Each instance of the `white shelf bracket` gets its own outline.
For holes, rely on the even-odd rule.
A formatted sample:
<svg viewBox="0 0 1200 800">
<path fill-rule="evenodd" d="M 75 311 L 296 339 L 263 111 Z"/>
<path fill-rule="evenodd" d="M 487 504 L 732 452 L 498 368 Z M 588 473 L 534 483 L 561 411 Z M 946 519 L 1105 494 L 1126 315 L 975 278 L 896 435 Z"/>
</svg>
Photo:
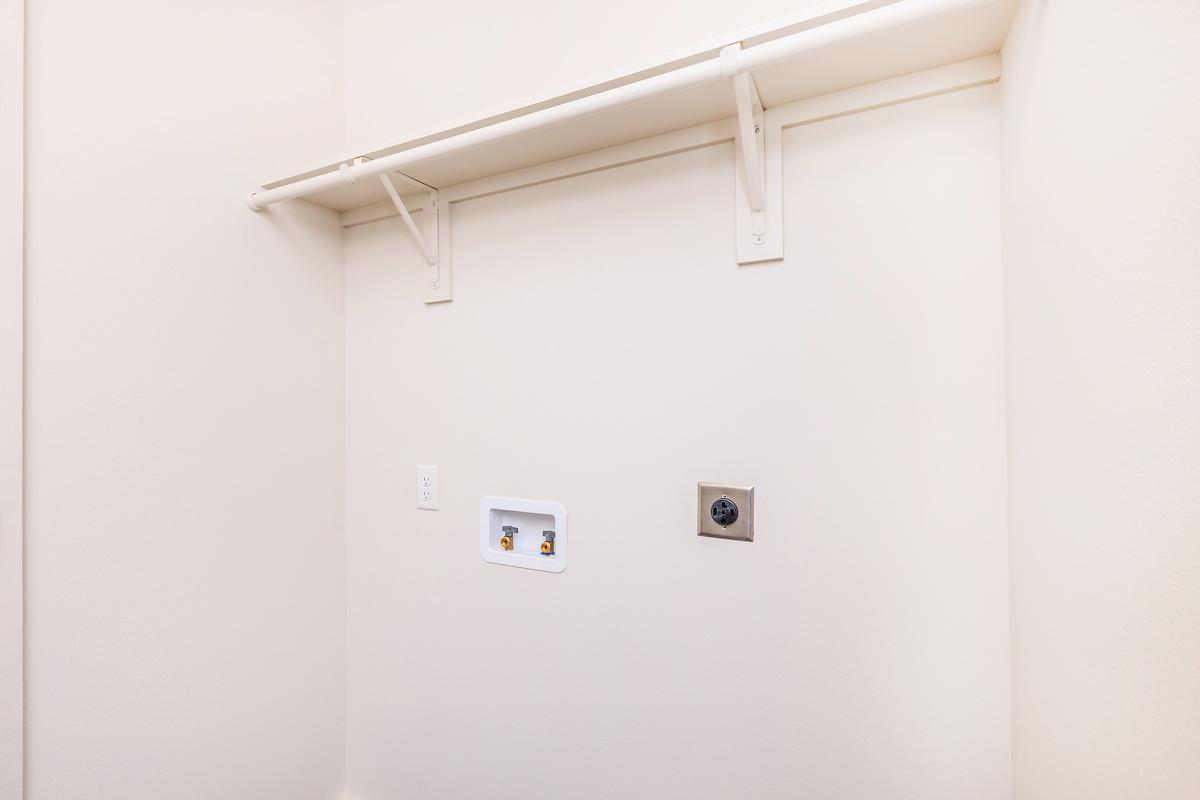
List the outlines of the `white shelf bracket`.
<svg viewBox="0 0 1200 800">
<path fill-rule="evenodd" d="M 440 224 L 439 215 L 438 190 L 400 172 L 379 173 L 380 181 L 413 239 L 422 253 L 427 263 L 423 278 L 424 303 L 446 302 L 452 299 L 449 260 L 439 258 Z M 424 231 L 420 230 L 392 181 L 392 175 L 421 190 L 425 198 L 421 207 Z"/>
<path fill-rule="evenodd" d="M 782 192 L 781 131 L 764 108 L 752 73 L 739 69 L 740 44 L 735 43 L 722 49 L 720 55 L 722 75 L 733 83 L 738 119 L 735 147 L 737 164 L 736 175 L 737 258 L 739 265 L 783 259 L 782 224 Z"/>
</svg>

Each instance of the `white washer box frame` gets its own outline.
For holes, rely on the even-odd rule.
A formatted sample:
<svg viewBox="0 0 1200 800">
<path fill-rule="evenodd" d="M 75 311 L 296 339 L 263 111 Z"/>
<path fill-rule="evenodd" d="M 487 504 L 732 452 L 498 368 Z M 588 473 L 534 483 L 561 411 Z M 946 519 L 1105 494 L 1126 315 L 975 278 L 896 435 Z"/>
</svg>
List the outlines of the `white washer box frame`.
<svg viewBox="0 0 1200 800">
<path fill-rule="evenodd" d="M 480 502 L 480 555 L 486 562 L 560 574 L 566 568 L 569 549 L 567 535 L 566 510 L 562 504 L 554 502 L 495 496 L 485 496 Z M 554 556 L 532 555 L 516 551 L 506 551 L 493 543 L 493 534 L 499 530 L 493 515 L 505 511 L 523 514 L 534 514 L 552 517 L 555 534 L 555 552 Z M 524 532 L 524 536 L 535 536 L 540 545 L 542 530 Z"/>
</svg>

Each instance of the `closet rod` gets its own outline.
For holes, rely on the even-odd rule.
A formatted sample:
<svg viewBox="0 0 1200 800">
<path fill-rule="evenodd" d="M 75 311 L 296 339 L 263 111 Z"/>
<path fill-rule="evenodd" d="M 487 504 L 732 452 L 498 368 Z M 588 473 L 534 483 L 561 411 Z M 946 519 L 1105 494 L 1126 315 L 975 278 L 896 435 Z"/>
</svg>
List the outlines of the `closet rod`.
<svg viewBox="0 0 1200 800">
<path fill-rule="evenodd" d="M 638 100 L 696 85 L 724 80 L 721 57 L 717 57 L 540 110 L 370 160 L 358 159 L 340 165 L 339 169 L 273 188 L 252 192 L 246 197 L 249 207 L 258 212 L 272 203 L 308 195 L 409 166 L 419 162 Z M 987 0 L 898 0 L 892 3 L 741 50 L 737 55 L 737 72 L 742 73 L 787 60 L 807 51 L 837 42 L 877 32 L 952 10 L 983 4 Z"/>
</svg>

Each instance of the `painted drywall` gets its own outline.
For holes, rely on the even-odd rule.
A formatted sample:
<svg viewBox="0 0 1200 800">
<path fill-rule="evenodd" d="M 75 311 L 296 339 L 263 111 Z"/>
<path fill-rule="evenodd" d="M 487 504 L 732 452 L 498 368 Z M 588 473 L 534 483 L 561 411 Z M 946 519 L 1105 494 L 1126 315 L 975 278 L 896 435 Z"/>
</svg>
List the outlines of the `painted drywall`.
<svg viewBox="0 0 1200 800">
<path fill-rule="evenodd" d="M 0 105 L 0 800 L 21 800 L 22 724 L 22 525 L 22 337 L 23 275 L 22 252 L 22 129 L 23 3 L 18 0 L 0 2 L 0 96 L 7 101 Z"/>
<path fill-rule="evenodd" d="M 455 301 L 431 307 L 420 303 L 421 260 L 396 218 L 347 230 L 348 786 L 355 800 L 395 798 L 919 798 L 1010 798 L 1008 572 L 1005 522 L 998 88 L 987 86 L 785 131 L 786 262 L 739 268 L 734 261 L 734 149 L 725 144 L 454 205 Z M 563 502 L 567 509 L 572 563 L 558 575 L 484 563 L 478 553 L 478 503 L 489 493 Z M 755 484 L 757 536 L 752 544 L 696 537 L 696 481 Z M 440 511 L 415 509 L 415 465 L 439 465 Z"/>
<path fill-rule="evenodd" d="M 192 5 L 121 0 L 114 2 L 34 2 L 28 7 L 27 384 L 27 800 L 263 798 L 333 800 L 343 786 L 343 285 L 341 229 L 329 213 L 301 204 L 255 216 L 239 194 L 282 161 L 319 160 L 341 145 L 340 107 L 339 4 L 330 0 L 218 0 Z"/>
<path fill-rule="evenodd" d="M 1004 49 L 1005 234 L 1004 238 L 1013 627 L 1015 795 L 1019 800 L 1141 798 L 1184 800 L 1200 796 L 1200 494 L 1200 229 L 1200 113 L 1194 81 L 1200 70 L 1200 5 L 1188 0 L 1140 3 L 1027 0 Z"/>
<path fill-rule="evenodd" d="M 390 0 L 345 0 L 346 152 L 364 152 L 418 135 L 442 130 L 553 97 L 729 42 L 727 35 L 777 19 L 793 20 L 811 9 L 816 13 L 846 5 L 840 0 L 743 0 L 737 3 L 695 2 L 691 0 L 609 0 L 603 3 L 556 3 L 543 0 L 512 0 L 501 6 L 486 0 L 458 0 L 452 3 L 397 3 Z M 293 173 L 312 165 L 296 164 Z"/>
</svg>

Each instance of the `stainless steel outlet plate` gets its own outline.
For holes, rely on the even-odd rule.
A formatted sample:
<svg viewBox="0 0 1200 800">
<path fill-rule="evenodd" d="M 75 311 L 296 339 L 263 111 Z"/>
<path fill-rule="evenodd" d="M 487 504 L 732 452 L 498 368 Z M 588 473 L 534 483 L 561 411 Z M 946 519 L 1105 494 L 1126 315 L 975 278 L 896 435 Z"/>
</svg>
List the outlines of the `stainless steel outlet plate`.
<svg viewBox="0 0 1200 800">
<path fill-rule="evenodd" d="M 698 486 L 698 503 L 697 510 L 698 534 L 702 536 L 747 541 L 753 541 L 754 533 L 754 486 L 735 486 L 700 482 Z M 729 519 L 732 515 L 729 502 L 736 506 L 736 519 Z M 717 516 L 729 522 L 723 525 L 714 516 L 714 506 L 716 506 Z"/>
</svg>

